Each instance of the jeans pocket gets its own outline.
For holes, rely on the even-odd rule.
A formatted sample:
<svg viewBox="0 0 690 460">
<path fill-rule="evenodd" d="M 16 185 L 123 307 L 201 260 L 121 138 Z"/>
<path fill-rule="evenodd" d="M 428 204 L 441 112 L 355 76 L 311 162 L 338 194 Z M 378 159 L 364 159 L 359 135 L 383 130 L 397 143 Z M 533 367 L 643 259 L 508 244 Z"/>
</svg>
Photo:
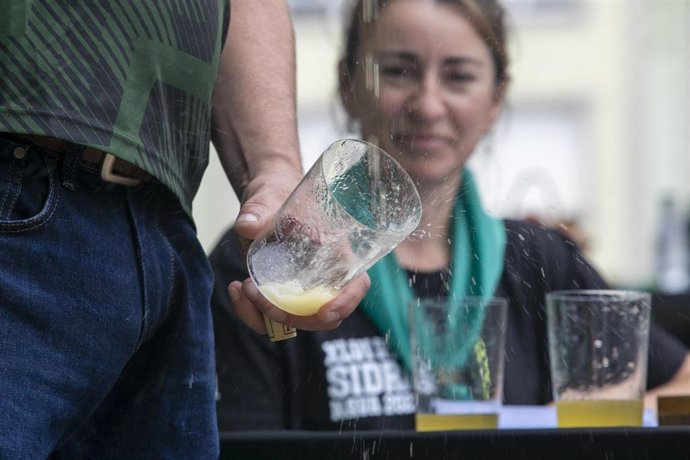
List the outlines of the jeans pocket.
<svg viewBox="0 0 690 460">
<path fill-rule="evenodd" d="M 56 174 L 55 160 L 48 156 L 24 147 L 10 143 L 0 141 L 0 233 L 14 233 L 34 229 L 46 223 L 50 218 L 55 210 L 59 196 L 60 189 Z"/>
</svg>

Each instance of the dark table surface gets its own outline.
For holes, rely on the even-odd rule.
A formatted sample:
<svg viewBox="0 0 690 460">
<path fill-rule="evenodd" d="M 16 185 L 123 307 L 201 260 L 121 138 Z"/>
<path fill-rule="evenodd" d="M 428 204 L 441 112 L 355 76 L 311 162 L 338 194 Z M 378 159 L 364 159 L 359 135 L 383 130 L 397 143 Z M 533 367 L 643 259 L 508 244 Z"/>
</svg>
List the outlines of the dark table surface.
<svg viewBox="0 0 690 460">
<path fill-rule="evenodd" d="M 632 459 L 659 460 L 690 459 L 690 427 L 666 427 L 642 428 L 551 429 L 511 429 L 460 431 L 425 433 L 394 431 L 373 431 L 354 433 L 287 431 L 221 433 L 221 459 L 297 459 L 301 460 L 314 459 L 334 460 L 345 459 L 432 459 L 436 460 L 451 459 L 554 459 L 558 460 L 579 459 L 604 459 L 609 460 Z"/>
</svg>

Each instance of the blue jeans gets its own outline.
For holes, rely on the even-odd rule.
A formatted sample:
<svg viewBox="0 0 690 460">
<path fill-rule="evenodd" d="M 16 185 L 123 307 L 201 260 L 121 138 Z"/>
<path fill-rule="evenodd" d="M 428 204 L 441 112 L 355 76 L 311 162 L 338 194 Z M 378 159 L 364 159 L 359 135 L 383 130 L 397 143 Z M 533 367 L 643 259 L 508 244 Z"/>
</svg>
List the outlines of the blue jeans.
<svg viewBox="0 0 690 460">
<path fill-rule="evenodd" d="M 212 334 L 209 304 L 213 276 L 192 222 L 169 191 L 157 182 L 130 188 L 103 182 L 96 173 L 74 165 L 80 148 L 73 146 L 63 159 L 53 157 L 32 144 L 11 141 L 0 135 L 0 459 L 75 458 L 218 458 L 218 438 L 215 417 L 215 381 Z"/>
</svg>

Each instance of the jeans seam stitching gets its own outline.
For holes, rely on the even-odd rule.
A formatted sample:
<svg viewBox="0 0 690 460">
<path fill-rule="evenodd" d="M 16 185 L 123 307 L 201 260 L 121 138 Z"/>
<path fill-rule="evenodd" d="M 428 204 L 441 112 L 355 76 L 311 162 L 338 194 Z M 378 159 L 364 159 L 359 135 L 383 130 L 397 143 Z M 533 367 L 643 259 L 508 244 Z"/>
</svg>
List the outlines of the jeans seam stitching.
<svg viewBox="0 0 690 460">
<path fill-rule="evenodd" d="M 130 190 L 127 190 L 124 195 L 125 197 L 125 202 L 130 223 L 137 267 L 139 271 L 139 276 L 142 307 L 141 316 L 141 322 L 139 334 L 132 356 L 140 349 L 146 338 L 148 314 L 148 298 L 146 290 L 147 281 L 145 262 L 144 264 L 143 245 L 140 236 L 131 197 Z"/>
<path fill-rule="evenodd" d="M 163 240 L 166 247 L 167 247 L 169 256 L 169 267 L 171 275 L 169 284 L 168 284 L 166 305 L 164 313 L 161 318 L 161 323 L 168 319 L 173 302 L 173 292 L 177 279 L 177 272 L 175 269 L 175 261 L 174 252 L 171 244 L 166 235 L 163 234 L 160 229 L 160 218 L 162 203 L 162 199 L 159 199 L 156 214 L 155 223 L 157 231 Z"/>
<path fill-rule="evenodd" d="M 16 176 L 17 181 L 15 183 L 16 186 L 13 195 L 14 195 L 7 211 L 7 218 L 9 219 L 12 211 L 15 207 L 21 195 L 22 188 L 22 169 L 12 165 L 10 169 L 11 169 L 12 173 L 10 179 L 11 182 Z"/>
</svg>

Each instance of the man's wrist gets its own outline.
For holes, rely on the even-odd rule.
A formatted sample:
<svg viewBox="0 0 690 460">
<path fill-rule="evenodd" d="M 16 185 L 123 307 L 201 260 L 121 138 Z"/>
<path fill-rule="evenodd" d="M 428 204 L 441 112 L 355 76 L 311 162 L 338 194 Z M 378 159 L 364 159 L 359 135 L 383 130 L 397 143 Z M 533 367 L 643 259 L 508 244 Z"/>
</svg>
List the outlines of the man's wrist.
<svg viewBox="0 0 690 460">
<path fill-rule="evenodd" d="M 260 160 L 256 161 L 250 172 L 252 179 L 265 175 L 283 174 L 299 178 L 303 175 L 303 171 L 300 157 L 295 158 L 288 155 L 284 152 L 280 152 L 275 154 L 266 154 L 262 155 Z"/>
</svg>

